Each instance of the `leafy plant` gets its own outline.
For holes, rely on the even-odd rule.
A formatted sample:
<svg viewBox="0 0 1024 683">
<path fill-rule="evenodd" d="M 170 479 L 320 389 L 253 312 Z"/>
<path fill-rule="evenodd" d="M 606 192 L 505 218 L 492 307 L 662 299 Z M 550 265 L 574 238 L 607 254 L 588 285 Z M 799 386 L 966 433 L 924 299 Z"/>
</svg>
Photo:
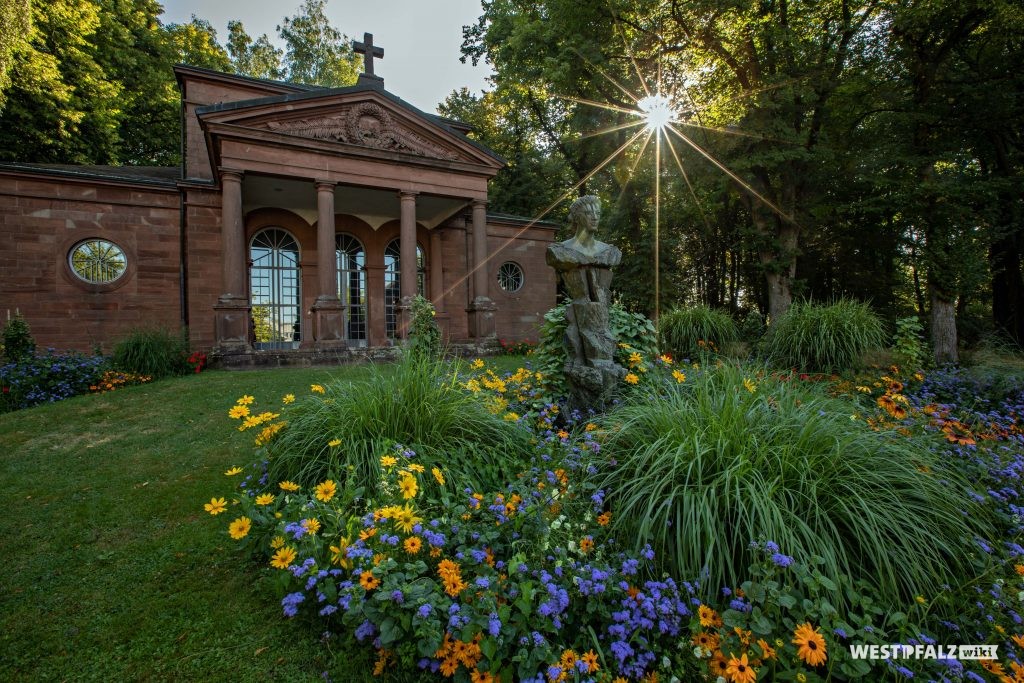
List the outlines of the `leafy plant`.
<svg viewBox="0 0 1024 683">
<path fill-rule="evenodd" d="M 162 328 L 139 328 L 132 331 L 114 346 L 112 359 L 114 367 L 125 372 L 149 376 L 155 379 L 186 374 L 193 371 L 193 366 L 188 362 L 189 355 L 186 329 L 176 332 Z"/>
<path fill-rule="evenodd" d="M 31 358 L 35 354 L 36 344 L 31 334 L 29 326 L 19 312 L 15 312 L 14 316 L 9 318 L 2 331 L 3 345 L 3 355 L 10 362 L 16 362 Z"/>
<path fill-rule="evenodd" d="M 704 306 L 676 309 L 665 313 L 659 320 L 658 333 L 662 351 L 670 353 L 677 359 L 693 358 L 708 353 L 709 343 L 720 349 L 726 343 L 735 341 L 738 337 L 738 331 L 735 323 L 727 313 Z"/>
<path fill-rule="evenodd" d="M 830 372 L 843 369 L 857 369 L 862 363 L 861 358 L 865 352 L 883 346 L 884 339 L 882 322 L 866 303 L 842 299 L 832 304 L 794 303 L 788 311 L 770 326 L 762 342 L 762 352 L 770 362 L 803 370 Z"/>
<path fill-rule="evenodd" d="M 564 339 L 568 324 L 565 315 L 567 304 L 563 303 L 551 309 L 545 314 L 537 346 L 532 355 L 536 368 L 547 378 L 548 398 L 553 399 L 566 396 L 567 390 L 563 373 L 567 356 Z M 617 343 L 616 360 L 625 367 L 631 354 L 637 352 L 646 357 L 657 356 L 657 336 L 653 323 L 644 315 L 627 311 L 618 304 L 614 303 L 609 306 L 609 322 L 612 335 Z"/>
<path fill-rule="evenodd" d="M 924 329 L 917 316 L 896 319 L 896 331 L 894 335 L 893 351 L 896 355 L 896 362 L 912 370 L 918 370 L 924 368 L 929 355 L 923 339 Z"/>
<path fill-rule="evenodd" d="M 108 364 L 107 358 L 96 356 L 86 356 L 75 352 L 57 353 L 51 351 L 42 356 L 29 355 L 18 361 L 0 366 L 0 413 L 57 401 L 88 392 L 99 382 Z"/>
<path fill-rule="evenodd" d="M 332 475 L 345 486 L 368 487 L 368 496 L 379 479 L 378 457 L 394 442 L 415 450 L 427 464 L 444 465 L 458 484 L 494 488 L 513 478 L 522 466 L 522 459 L 532 451 L 525 432 L 490 412 L 465 389 L 458 376 L 448 371 L 448 367 L 441 362 L 409 354 L 389 370 L 375 369 L 370 379 L 356 383 L 340 382 L 324 383 L 323 392 L 291 405 L 286 416 L 287 424 L 267 446 L 271 477 L 309 484 Z"/>
<path fill-rule="evenodd" d="M 863 421 L 851 418 L 850 404 L 727 364 L 692 376 L 685 382 L 631 401 L 606 419 L 610 434 L 601 458 L 618 464 L 605 470 L 598 481 L 608 492 L 622 536 L 639 544 L 650 541 L 674 576 L 691 576 L 708 571 L 710 586 L 737 585 L 741 570 L 753 561 L 749 539 L 772 538 L 804 563 L 816 554 L 825 560 L 823 571 L 832 576 L 845 575 L 870 581 L 891 601 L 939 590 L 939 586 L 971 571 L 972 539 L 988 535 L 991 519 L 976 503 L 964 502 L 967 483 L 961 474 L 921 442 L 871 430 Z"/>
<path fill-rule="evenodd" d="M 409 340 L 410 353 L 427 358 L 439 358 L 441 350 L 441 332 L 435 320 L 436 313 L 433 304 L 422 296 L 417 294 L 411 301 L 411 314 Z"/>
</svg>

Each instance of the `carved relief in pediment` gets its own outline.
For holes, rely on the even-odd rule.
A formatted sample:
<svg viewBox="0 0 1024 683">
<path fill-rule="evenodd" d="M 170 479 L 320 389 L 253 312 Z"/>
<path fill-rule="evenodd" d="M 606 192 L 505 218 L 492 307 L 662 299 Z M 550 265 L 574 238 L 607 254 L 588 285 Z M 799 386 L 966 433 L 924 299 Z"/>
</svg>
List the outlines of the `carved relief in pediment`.
<svg viewBox="0 0 1024 683">
<path fill-rule="evenodd" d="M 372 102 L 363 102 L 348 107 L 331 116 L 299 119 L 277 122 L 267 122 L 266 128 L 273 131 L 316 139 L 328 140 L 439 159 L 456 160 L 459 156 L 440 145 L 431 142 L 405 127 L 395 123 L 386 108 Z"/>
</svg>

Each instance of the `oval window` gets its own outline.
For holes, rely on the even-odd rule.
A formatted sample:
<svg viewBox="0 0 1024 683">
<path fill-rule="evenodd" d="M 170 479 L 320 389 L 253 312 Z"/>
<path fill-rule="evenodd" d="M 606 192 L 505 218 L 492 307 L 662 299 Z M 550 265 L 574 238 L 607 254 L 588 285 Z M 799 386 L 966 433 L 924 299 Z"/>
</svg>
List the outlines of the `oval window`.
<svg viewBox="0 0 1024 683">
<path fill-rule="evenodd" d="M 524 273 L 522 268 L 516 263 L 510 261 L 502 264 L 498 271 L 498 282 L 501 289 L 509 293 L 517 292 L 523 286 L 524 280 Z"/>
<path fill-rule="evenodd" d="M 91 284 L 109 284 L 121 278 L 127 270 L 127 261 L 124 251 L 116 244 L 107 240 L 95 238 L 83 241 L 77 244 L 69 254 L 68 260 L 71 270 L 79 279 Z"/>
</svg>

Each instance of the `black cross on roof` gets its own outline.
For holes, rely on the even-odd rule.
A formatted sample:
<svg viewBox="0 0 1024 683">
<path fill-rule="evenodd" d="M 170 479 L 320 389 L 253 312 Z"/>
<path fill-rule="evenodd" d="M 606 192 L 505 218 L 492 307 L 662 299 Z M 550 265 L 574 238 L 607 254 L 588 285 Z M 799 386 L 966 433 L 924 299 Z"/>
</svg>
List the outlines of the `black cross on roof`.
<svg viewBox="0 0 1024 683">
<path fill-rule="evenodd" d="M 353 41 L 352 48 L 355 53 L 364 55 L 364 73 L 370 76 L 374 76 L 374 68 L 373 57 L 383 58 L 384 54 L 384 49 L 373 45 L 373 35 L 370 33 L 364 33 L 364 38 L 362 42 L 357 41 Z"/>
</svg>

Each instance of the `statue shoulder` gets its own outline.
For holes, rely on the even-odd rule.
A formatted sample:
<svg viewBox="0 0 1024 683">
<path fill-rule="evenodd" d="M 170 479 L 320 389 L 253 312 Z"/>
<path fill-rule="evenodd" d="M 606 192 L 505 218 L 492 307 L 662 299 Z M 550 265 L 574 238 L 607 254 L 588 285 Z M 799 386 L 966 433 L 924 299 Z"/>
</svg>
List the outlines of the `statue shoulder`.
<svg viewBox="0 0 1024 683">
<path fill-rule="evenodd" d="M 605 243 L 601 243 L 602 247 L 599 251 L 595 260 L 598 265 L 613 267 L 620 264 L 622 257 L 622 251 L 613 245 Z"/>
</svg>

